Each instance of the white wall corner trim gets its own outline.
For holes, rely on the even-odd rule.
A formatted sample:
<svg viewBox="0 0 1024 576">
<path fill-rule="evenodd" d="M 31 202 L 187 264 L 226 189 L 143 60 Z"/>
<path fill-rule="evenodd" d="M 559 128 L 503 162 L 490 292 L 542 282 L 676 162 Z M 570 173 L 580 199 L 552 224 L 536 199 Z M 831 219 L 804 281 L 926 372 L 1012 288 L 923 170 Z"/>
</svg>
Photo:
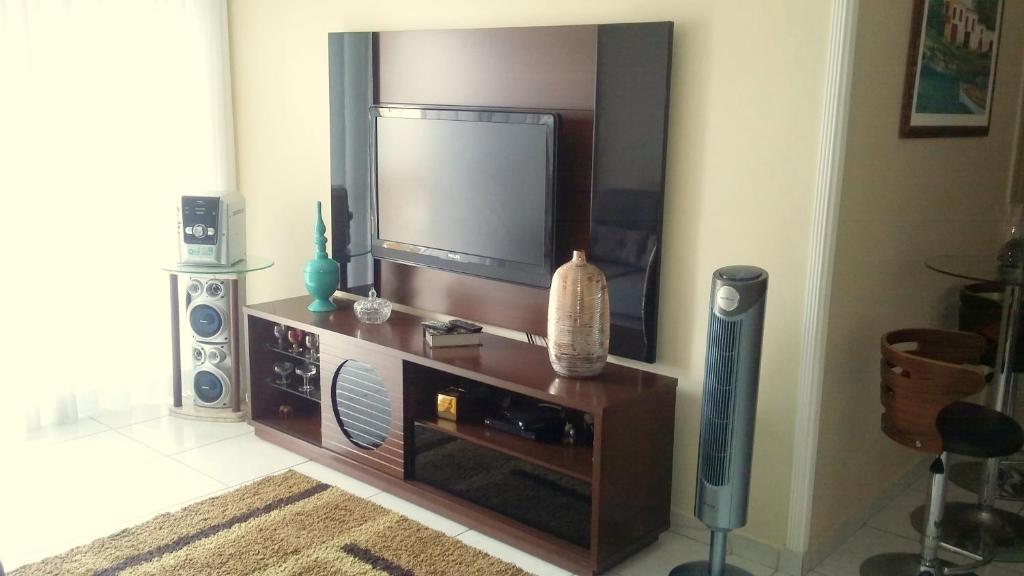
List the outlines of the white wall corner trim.
<svg viewBox="0 0 1024 576">
<path fill-rule="evenodd" d="M 833 0 L 825 94 L 814 204 L 811 245 L 803 328 L 804 339 L 795 409 L 796 418 L 794 435 L 792 476 L 788 523 L 787 548 L 799 565 L 808 548 L 818 439 L 820 407 L 824 372 L 833 267 L 844 164 L 849 105 L 852 81 L 859 0 Z M 808 572 L 809 566 L 792 566 L 801 573 Z"/>
</svg>

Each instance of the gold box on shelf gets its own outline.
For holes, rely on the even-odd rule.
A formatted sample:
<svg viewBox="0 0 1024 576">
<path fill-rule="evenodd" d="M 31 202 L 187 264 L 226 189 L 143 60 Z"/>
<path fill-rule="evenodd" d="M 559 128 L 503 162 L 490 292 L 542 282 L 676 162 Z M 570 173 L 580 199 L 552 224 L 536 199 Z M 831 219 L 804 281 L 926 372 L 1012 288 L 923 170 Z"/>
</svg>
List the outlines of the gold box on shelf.
<svg viewBox="0 0 1024 576">
<path fill-rule="evenodd" d="M 437 394 L 437 418 L 453 421 L 458 421 L 459 409 L 459 398 L 463 391 L 455 388 L 451 388 Z"/>
</svg>

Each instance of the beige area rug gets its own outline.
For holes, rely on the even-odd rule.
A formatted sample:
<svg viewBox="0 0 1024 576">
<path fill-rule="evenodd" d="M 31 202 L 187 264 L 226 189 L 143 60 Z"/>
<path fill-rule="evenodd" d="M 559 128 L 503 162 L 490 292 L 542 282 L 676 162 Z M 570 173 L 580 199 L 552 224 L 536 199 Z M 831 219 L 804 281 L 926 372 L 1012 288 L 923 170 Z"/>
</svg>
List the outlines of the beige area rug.
<svg viewBox="0 0 1024 576">
<path fill-rule="evenodd" d="M 210 576 L 214 575 L 303 576 L 340 575 L 375 576 L 424 576 L 433 575 L 528 576 L 524 571 L 378 505 L 290 470 L 154 519 L 43 561 L 17 569 L 11 576 L 60 575 L 143 575 Z"/>
</svg>

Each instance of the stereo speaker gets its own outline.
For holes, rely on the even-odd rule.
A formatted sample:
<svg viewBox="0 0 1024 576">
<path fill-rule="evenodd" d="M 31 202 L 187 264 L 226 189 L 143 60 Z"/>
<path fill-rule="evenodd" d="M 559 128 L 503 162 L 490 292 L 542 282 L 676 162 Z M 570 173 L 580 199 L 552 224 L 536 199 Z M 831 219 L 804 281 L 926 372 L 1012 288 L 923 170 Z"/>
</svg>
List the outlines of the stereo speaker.
<svg viewBox="0 0 1024 576">
<path fill-rule="evenodd" d="M 230 328 L 232 320 L 226 281 L 207 277 L 192 277 L 187 281 L 186 294 L 186 312 L 193 342 L 191 369 L 185 382 L 191 382 L 195 405 L 208 408 L 229 408 L 231 401 L 231 364 L 238 359 L 231 358 Z"/>
<path fill-rule="evenodd" d="M 226 291 L 226 285 L 224 281 L 215 279 L 194 278 L 190 279 L 187 285 L 186 310 L 188 321 L 194 340 L 201 342 L 227 343 L 229 339 L 230 323 L 231 318 Z"/>
<path fill-rule="evenodd" d="M 195 404 L 202 407 L 219 408 L 228 407 L 230 403 L 230 382 L 231 366 L 230 347 L 226 344 L 194 342 L 192 349 L 192 368 L 188 379 L 192 384 Z"/>
</svg>

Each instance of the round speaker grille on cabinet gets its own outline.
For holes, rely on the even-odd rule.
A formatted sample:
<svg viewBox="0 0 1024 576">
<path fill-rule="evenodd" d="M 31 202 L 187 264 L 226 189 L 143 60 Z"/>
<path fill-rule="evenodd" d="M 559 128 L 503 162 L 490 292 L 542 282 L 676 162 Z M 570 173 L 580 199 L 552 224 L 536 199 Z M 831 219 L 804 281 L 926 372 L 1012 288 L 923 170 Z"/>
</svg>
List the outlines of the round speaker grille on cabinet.
<svg viewBox="0 0 1024 576">
<path fill-rule="evenodd" d="M 334 374 L 332 385 L 332 394 L 333 408 L 338 424 L 348 440 L 358 447 L 370 450 L 380 447 L 385 441 L 391 429 L 392 418 L 389 393 L 375 368 L 368 364 L 354 360 L 348 360 L 341 365 Z"/>
<path fill-rule="evenodd" d="M 223 325 L 223 318 L 220 312 L 212 306 L 205 304 L 198 304 L 190 311 L 189 320 L 191 328 L 194 334 L 202 338 L 212 338 L 220 332 Z"/>
<path fill-rule="evenodd" d="M 212 298 L 218 298 L 222 296 L 224 292 L 224 284 L 220 281 L 215 280 L 207 283 L 205 287 L 205 291 L 207 295 Z"/>
<path fill-rule="evenodd" d="M 201 402 L 209 404 L 217 402 L 224 395 L 224 384 L 218 376 L 211 372 L 204 370 L 195 373 L 194 380 L 194 392 L 196 396 Z"/>
<path fill-rule="evenodd" d="M 218 348 L 211 348 L 207 354 L 207 359 L 212 363 L 217 364 L 223 361 L 225 358 L 224 352 Z"/>
</svg>

